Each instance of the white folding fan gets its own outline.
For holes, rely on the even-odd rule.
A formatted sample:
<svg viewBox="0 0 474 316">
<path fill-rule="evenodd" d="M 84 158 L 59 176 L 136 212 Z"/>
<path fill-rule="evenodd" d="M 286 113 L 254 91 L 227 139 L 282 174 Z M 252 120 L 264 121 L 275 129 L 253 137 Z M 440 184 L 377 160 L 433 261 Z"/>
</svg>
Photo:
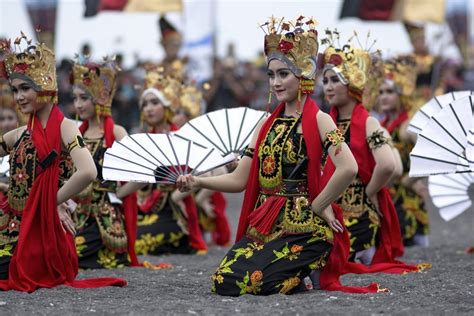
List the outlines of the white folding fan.
<svg viewBox="0 0 474 316">
<path fill-rule="evenodd" d="M 9 171 L 10 166 L 9 164 L 9 160 L 10 156 L 8 154 L 7 156 L 1 157 L 0 160 L 0 177 L 8 177 L 10 176 Z"/>
<path fill-rule="evenodd" d="M 434 97 L 431 99 L 417 111 L 411 120 L 408 126 L 408 131 L 412 132 L 416 134 L 420 133 L 424 127 L 429 121 L 432 116 L 448 105 L 456 100 L 463 98 L 470 95 L 474 95 L 474 91 L 464 91 L 452 92 L 442 95 Z"/>
<path fill-rule="evenodd" d="M 104 180 L 141 182 L 150 183 L 171 184 L 175 183 L 179 175 L 183 175 L 190 174 L 199 175 L 224 165 L 234 160 L 232 156 L 223 157 L 213 148 L 207 148 L 188 140 L 182 138 L 176 135 L 166 134 L 154 134 L 142 133 L 127 136 L 120 141 L 115 141 L 112 147 L 106 150 L 104 158 L 102 174 Z"/>
<path fill-rule="evenodd" d="M 433 116 L 418 135 L 416 144 L 410 155 L 411 165 L 409 175 L 412 177 L 426 176 L 440 174 L 472 172 L 467 157 L 468 134 L 469 130 L 474 127 L 474 95 L 457 100 L 447 106 Z"/>
<path fill-rule="evenodd" d="M 468 133 L 468 140 L 466 152 L 467 157 L 470 167 L 471 170 L 474 170 L 474 122 L 473 124 L 473 128 L 470 129 Z"/>
<path fill-rule="evenodd" d="M 429 192 L 434 205 L 439 208 L 440 214 L 444 220 L 449 221 L 467 210 L 474 210 L 474 173 L 466 173 L 462 174 L 438 175 L 429 177 Z"/>
<path fill-rule="evenodd" d="M 240 108 L 223 109 L 207 113 L 196 118 L 188 122 L 175 133 L 176 134 L 206 147 L 211 147 L 216 148 L 224 157 L 230 153 L 239 153 L 250 143 L 253 133 L 258 123 L 264 118 L 268 116 L 268 112 L 254 110 L 247 107 L 238 107 Z"/>
</svg>

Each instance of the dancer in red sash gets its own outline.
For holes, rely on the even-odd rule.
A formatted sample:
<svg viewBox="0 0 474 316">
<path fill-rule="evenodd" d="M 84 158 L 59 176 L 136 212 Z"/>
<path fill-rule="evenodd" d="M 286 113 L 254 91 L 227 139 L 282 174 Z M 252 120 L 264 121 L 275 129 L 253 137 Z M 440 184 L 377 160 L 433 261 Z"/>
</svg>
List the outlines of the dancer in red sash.
<svg viewBox="0 0 474 316">
<path fill-rule="evenodd" d="M 27 49 L 18 53 L 13 50 L 10 42 L 2 42 L 2 49 L 6 49 L 6 56 L 0 68 L 2 74 L 9 79 L 14 95 L 15 100 L 23 113 L 30 116 L 27 126 L 16 129 L 6 134 L 0 141 L 0 154 L 3 156 L 10 152 L 10 169 L 11 175 L 7 202 L 1 205 L 0 214 L 0 280 L 0 289 L 32 292 L 39 288 L 51 288 L 62 284 L 80 288 L 86 288 L 113 285 L 123 286 L 127 283 L 123 280 L 114 278 L 75 280 L 78 270 L 78 260 L 74 243 L 75 228 L 68 209 L 70 205 L 67 201 L 86 187 L 97 176 L 93 161 L 74 122 L 64 118 L 57 105 L 57 88 L 54 53 L 42 43 L 33 47 L 23 34 L 15 42 L 15 47 L 19 48 L 23 41 L 28 45 Z M 73 166 L 76 170 L 67 181 Z"/>
<path fill-rule="evenodd" d="M 182 253 L 186 254 L 207 252 L 207 246 L 203 239 L 199 225 L 196 205 L 192 196 L 188 193 L 181 193 L 172 185 L 149 185 L 138 192 L 138 204 L 139 208 L 136 250 L 138 254 L 149 254 L 156 255 L 170 253 Z M 165 133 L 175 131 L 179 128 L 173 122 L 173 114 L 172 105 L 179 106 L 179 98 L 182 93 L 182 86 L 179 81 L 169 76 L 165 76 L 159 66 L 147 70 L 145 81 L 145 89 L 140 99 L 141 121 L 146 125 L 145 130 L 149 133 Z"/>
<path fill-rule="evenodd" d="M 320 287 L 325 290 L 336 290 L 363 293 L 379 291 L 377 283 L 364 287 L 349 287 L 341 285 L 338 276 L 349 271 L 346 266 L 349 252 L 347 233 L 342 224 L 342 213 L 337 206 L 331 207 L 331 202 L 335 201 L 355 177 L 357 170 L 355 160 L 331 118 L 321 111 L 309 95 L 313 90 L 316 71 L 316 58 L 318 43 L 314 20 L 301 17 L 295 23 L 273 18 L 264 25 L 268 30 L 265 40 L 265 52 L 267 59 L 270 85 L 280 104 L 266 120 L 259 125 L 244 156 L 233 173 L 215 177 L 182 177 L 177 181 L 182 191 L 199 187 L 230 192 L 246 191 L 235 244 L 223 259 L 213 276 L 213 291 L 221 295 L 236 296 L 246 294 L 265 295 L 277 293 L 291 294 L 304 288 L 301 281 L 314 270 L 320 270 Z M 329 154 L 336 170 L 327 178 L 325 187 L 321 175 L 321 161 L 323 150 L 323 143 L 327 143 Z"/>
<path fill-rule="evenodd" d="M 345 224 L 350 234 L 350 261 L 359 262 L 366 265 L 370 265 L 370 270 L 362 265 L 349 264 L 345 268 L 355 273 L 385 272 L 390 273 L 401 273 L 409 271 L 418 271 L 426 266 L 407 265 L 395 259 L 403 254 L 403 247 L 397 215 L 389 192 L 386 185 L 391 178 L 395 167 L 394 155 L 382 128 L 376 119 L 370 116 L 361 101 L 371 60 L 367 51 L 355 48 L 348 44 L 342 49 L 335 48 L 332 43 L 325 51 L 321 61 L 323 61 L 323 82 L 325 94 L 332 108 L 330 114 L 351 150 L 358 164 L 358 173 L 355 179 L 339 198 L 337 203 L 343 210 Z M 323 161 L 325 178 L 331 175 L 334 169 L 334 163 L 325 155 Z M 337 33 L 328 32 L 328 36 L 338 37 Z"/>
<path fill-rule="evenodd" d="M 83 121 L 79 128 L 84 137 L 84 142 L 91 153 L 98 171 L 98 177 L 74 199 L 77 204 L 74 219 L 78 233 L 75 239 L 77 252 L 79 257 L 79 267 L 84 269 L 115 268 L 127 265 L 138 266 L 138 262 L 134 247 L 136 235 L 137 203 L 135 191 L 143 185 L 135 183 L 122 184 L 115 182 L 102 180 L 102 163 L 106 149 L 112 146 L 114 140 L 119 140 L 128 135 L 124 128 L 114 123 L 111 114 L 111 107 L 116 85 L 117 69 L 112 59 L 107 59 L 101 64 L 74 64 L 71 76 L 73 87 L 73 94 L 74 104 L 79 118 Z"/>
<path fill-rule="evenodd" d="M 380 94 L 378 100 L 378 106 L 385 115 L 382 125 L 386 128 L 391 135 L 394 145 L 401 154 L 403 165 L 403 175 L 392 184 L 391 192 L 398 216 L 403 240 L 406 246 L 415 245 L 428 246 L 429 222 L 428 213 L 424 205 L 424 201 L 428 196 L 428 190 L 422 178 L 408 178 L 409 164 L 409 154 L 413 147 L 414 141 L 407 131 L 409 120 L 409 112 L 412 107 L 413 100 L 412 96 L 415 90 L 416 74 L 413 70 L 416 66 L 416 61 L 411 55 L 390 59 L 384 63 L 385 79 L 379 88 Z"/>
</svg>

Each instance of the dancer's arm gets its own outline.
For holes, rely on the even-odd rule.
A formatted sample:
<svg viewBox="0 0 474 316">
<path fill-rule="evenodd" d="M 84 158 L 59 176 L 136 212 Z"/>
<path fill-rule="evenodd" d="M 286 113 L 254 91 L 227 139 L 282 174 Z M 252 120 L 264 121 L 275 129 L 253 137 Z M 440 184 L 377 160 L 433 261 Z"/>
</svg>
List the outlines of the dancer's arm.
<svg viewBox="0 0 474 316">
<path fill-rule="evenodd" d="M 64 119 L 61 125 L 61 137 L 65 148 L 68 148 L 69 152 L 76 170 L 73 175 L 69 178 L 59 190 L 57 194 L 57 204 L 60 205 L 84 190 L 97 176 L 97 171 L 91 155 L 88 149 L 84 145 L 81 134 L 73 121 L 68 119 Z"/>
<path fill-rule="evenodd" d="M 244 156 L 239 162 L 235 170 L 231 173 L 210 177 L 195 177 L 191 175 L 184 176 L 180 176 L 177 181 L 178 188 L 182 191 L 188 191 L 203 188 L 215 191 L 236 193 L 237 192 L 241 192 L 245 189 L 247 182 L 250 170 L 252 160 L 250 157 Z M 255 130 L 251 141 L 248 148 L 254 148 L 263 122 L 262 120 Z"/>
<path fill-rule="evenodd" d="M 375 118 L 369 117 L 366 123 L 366 130 L 367 140 L 375 161 L 375 167 L 371 178 L 366 188 L 366 192 L 371 201 L 378 207 L 378 203 L 377 194 L 383 187 L 387 185 L 390 180 L 395 169 L 395 163 L 392 150 L 379 123 Z"/>
<path fill-rule="evenodd" d="M 342 226 L 335 218 L 330 204 L 338 198 L 352 181 L 356 175 L 358 170 L 356 162 L 350 150 L 346 144 L 341 134 L 337 132 L 337 128 L 330 116 L 320 111 L 317 114 L 318 125 L 321 142 L 324 143 L 329 135 L 333 140 L 328 150 L 330 158 L 334 164 L 336 169 L 327 184 L 317 197 L 312 202 L 312 209 L 326 220 L 333 230 L 338 231 L 342 231 Z"/>
</svg>

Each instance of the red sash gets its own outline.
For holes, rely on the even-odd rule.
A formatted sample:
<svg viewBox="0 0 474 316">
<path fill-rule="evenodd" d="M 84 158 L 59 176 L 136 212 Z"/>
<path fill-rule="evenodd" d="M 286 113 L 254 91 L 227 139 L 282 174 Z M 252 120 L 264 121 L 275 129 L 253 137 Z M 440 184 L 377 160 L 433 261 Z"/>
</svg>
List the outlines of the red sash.
<svg viewBox="0 0 474 316">
<path fill-rule="evenodd" d="M 392 123 L 388 124 L 389 120 L 389 119 L 388 115 L 381 123 L 382 126 L 387 129 L 390 134 L 392 134 L 394 130 L 398 127 L 403 123 L 409 119 L 408 113 L 404 111 L 399 114 L 399 115 Z"/>
<path fill-rule="evenodd" d="M 229 223 L 226 214 L 227 200 L 222 192 L 214 192 L 211 196 L 211 201 L 214 207 L 215 217 L 215 223 L 216 227 L 214 232 L 212 234 L 213 241 L 218 245 L 225 246 L 230 242 L 231 236 L 231 232 Z"/>
<path fill-rule="evenodd" d="M 37 152 L 39 161 L 43 161 L 54 150 L 58 154 L 51 164 L 37 174 L 23 213 L 18 242 L 9 266 L 9 279 L 0 281 L 0 289 L 32 292 L 39 288 L 49 288 L 64 284 L 78 288 L 92 288 L 112 285 L 117 286 L 126 286 L 126 280 L 115 278 L 103 278 L 80 280 L 75 280 L 78 270 L 78 260 L 73 236 L 64 232 L 57 211 L 57 198 L 59 175 L 59 167 L 61 148 L 61 124 L 64 117 L 61 111 L 54 104 L 45 128 L 43 129 L 37 116 L 34 117 L 35 124 L 33 129 L 33 121 L 31 117 L 27 127 Z"/>
</svg>

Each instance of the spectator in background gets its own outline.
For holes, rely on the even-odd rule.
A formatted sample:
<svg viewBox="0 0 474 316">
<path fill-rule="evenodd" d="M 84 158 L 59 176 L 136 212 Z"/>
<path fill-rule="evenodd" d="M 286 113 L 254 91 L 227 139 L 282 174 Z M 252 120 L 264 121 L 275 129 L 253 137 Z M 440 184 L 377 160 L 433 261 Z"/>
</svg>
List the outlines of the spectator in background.
<svg viewBox="0 0 474 316">
<path fill-rule="evenodd" d="M 206 112 L 209 112 L 224 108 L 229 108 L 243 106 L 247 106 L 250 101 L 249 92 L 242 82 L 240 77 L 236 74 L 237 62 L 233 59 L 228 58 L 221 62 L 218 58 L 215 58 L 213 62 L 213 77 L 208 82 L 210 85 L 209 89 L 204 89 L 204 98 L 207 103 L 207 107 Z"/>
</svg>

